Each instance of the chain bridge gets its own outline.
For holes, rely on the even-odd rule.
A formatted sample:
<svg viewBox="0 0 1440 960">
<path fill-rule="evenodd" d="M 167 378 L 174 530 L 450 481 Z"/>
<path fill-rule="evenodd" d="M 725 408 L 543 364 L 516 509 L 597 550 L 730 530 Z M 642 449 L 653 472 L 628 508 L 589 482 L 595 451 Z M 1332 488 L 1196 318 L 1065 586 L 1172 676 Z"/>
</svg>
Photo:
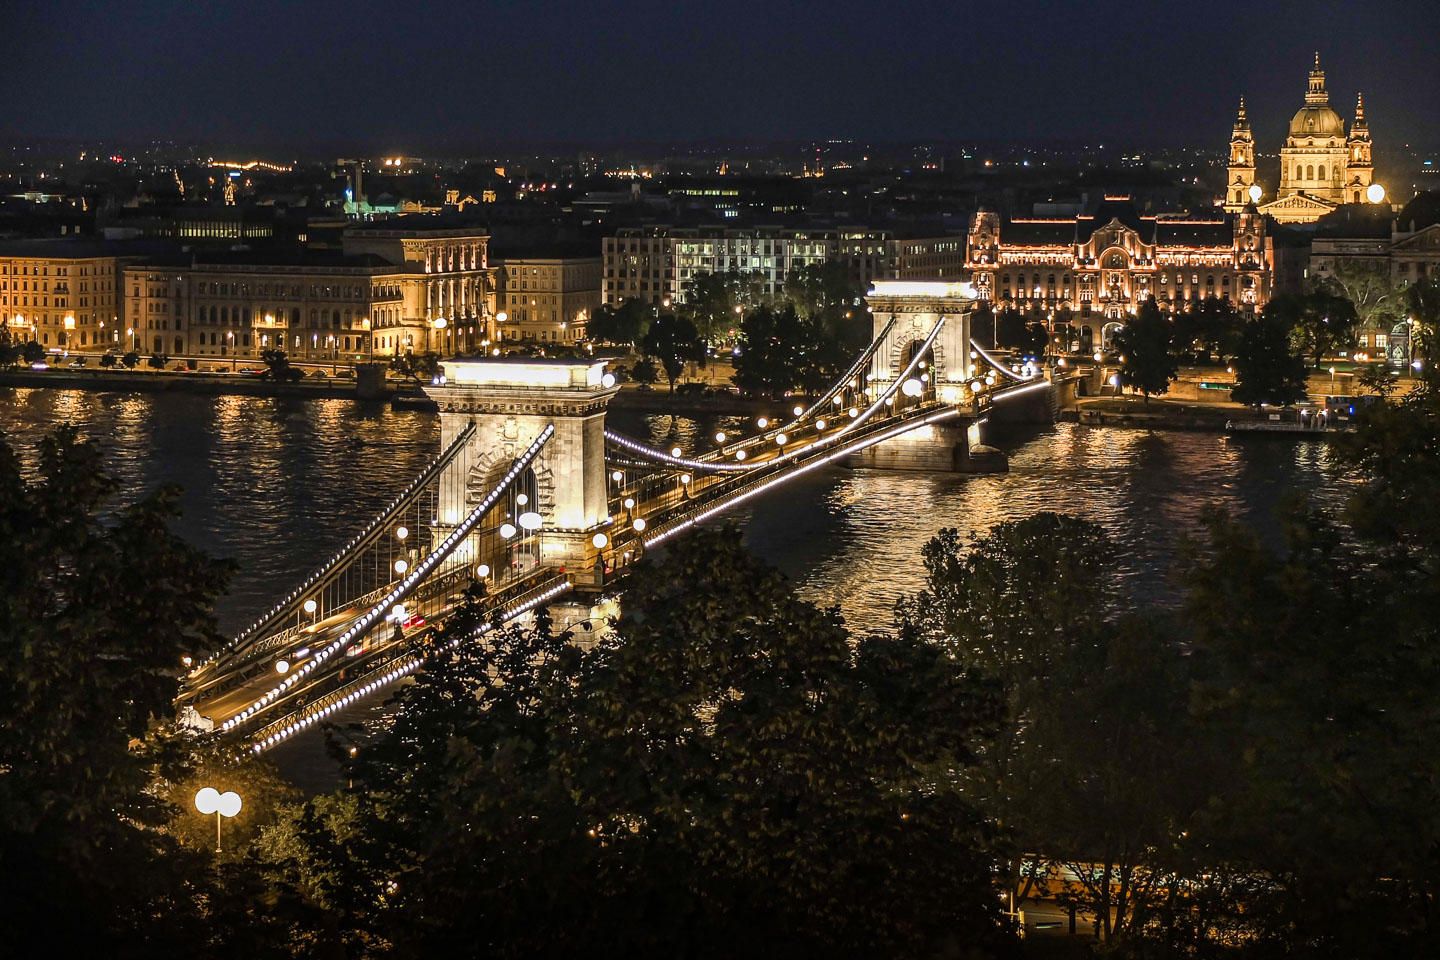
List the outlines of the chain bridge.
<svg viewBox="0 0 1440 960">
<path fill-rule="evenodd" d="M 953 471 L 1003 469 L 1003 456 L 979 443 L 991 419 L 1049 419 L 1057 386 L 1037 369 L 1006 365 L 970 340 L 970 315 L 976 300 L 968 284 L 927 281 L 878 281 L 869 294 L 875 338 L 828 391 L 779 422 L 758 421 L 753 434 L 718 437 L 708 452 L 657 449 L 605 426 L 606 407 L 618 389 L 603 362 L 497 358 L 449 360 L 427 392 L 441 410 L 441 450 L 386 508 L 365 523 L 335 554 L 211 657 L 190 667 L 178 702 L 210 722 L 221 736 L 260 754 L 419 669 L 436 648 L 443 626 L 473 583 L 485 586 L 486 626 L 448 643 L 482 642 L 482 634 L 570 591 L 593 596 L 605 591 L 648 551 L 725 511 L 813 470 L 840 464 Z"/>
</svg>

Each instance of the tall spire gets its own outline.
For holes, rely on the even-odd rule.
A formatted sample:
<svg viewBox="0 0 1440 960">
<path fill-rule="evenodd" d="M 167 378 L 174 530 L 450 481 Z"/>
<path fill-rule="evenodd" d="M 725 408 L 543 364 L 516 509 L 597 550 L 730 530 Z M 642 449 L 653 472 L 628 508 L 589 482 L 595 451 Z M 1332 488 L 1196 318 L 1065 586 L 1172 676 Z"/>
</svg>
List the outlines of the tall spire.
<svg viewBox="0 0 1440 960">
<path fill-rule="evenodd" d="M 1363 93 L 1357 93 L 1357 104 L 1355 116 L 1355 121 L 1356 125 L 1364 125 L 1365 123 L 1363 100 Z"/>
<path fill-rule="evenodd" d="M 1240 96 L 1239 107 L 1234 128 L 1236 132 L 1248 130 L 1249 126 L 1244 97 Z"/>
<path fill-rule="evenodd" d="M 1325 75 L 1319 64 L 1318 50 L 1315 55 L 1315 66 L 1310 72 L 1306 101 L 1307 105 L 1313 105 L 1322 106 L 1328 104 L 1328 93 L 1325 87 Z"/>
</svg>

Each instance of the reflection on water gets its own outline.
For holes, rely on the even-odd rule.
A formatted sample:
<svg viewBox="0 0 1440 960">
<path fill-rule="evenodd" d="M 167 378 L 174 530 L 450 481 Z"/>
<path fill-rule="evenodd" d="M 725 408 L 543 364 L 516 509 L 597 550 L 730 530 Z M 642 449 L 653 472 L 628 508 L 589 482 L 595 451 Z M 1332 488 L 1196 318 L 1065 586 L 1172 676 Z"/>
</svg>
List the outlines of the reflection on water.
<svg viewBox="0 0 1440 960">
<path fill-rule="evenodd" d="M 732 516 L 744 524 L 747 543 L 787 572 L 816 602 L 838 604 L 851 624 L 861 629 L 885 629 L 895 598 L 920 586 L 919 548 L 942 526 L 980 532 L 996 523 L 1046 509 L 1073 513 L 1102 524 L 1121 547 L 1120 574 L 1136 596 L 1173 597 L 1168 580 L 1176 546 L 1197 528 L 1203 507 L 1215 503 L 1264 526 L 1287 495 L 1299 491 L 1335 503 L 1342 491 L 1327 479 L 1329 447 L 1317 441 L 1061 425 L 1008 441 L 1012 468 L 1007 474 L 970 476 L 837 469 L 812 473 L 737 509 Z M 181 534 L 216 555 L 236 558 L 241 568 L 219 610 L 223 628 L 239 627 L 325 558 L 395 494 L 438 448 L 438 418 L 432 413 L 338 400 L 101 394 L 62 390 L 0 390 L 0 426 L 30 460 L 34 440 L 52 425 L 69 420 L 101 443 L 127 497 L 168 482 L 183 486 Z M 616 428 L 661 446 L 680 445 L 687 453 L 712 449 L 717 429 L 737 436 L 750 426 L 748 418 L 655 416 L 615 412 L 609 419 Z"/>
<path fill-rule="evenodd" d="M 886 629 L 896 597 L 921 587 L 920 547 L 943 526 L 976 531 L 1041 510 L 1066 511 L 1103 524 L 1121 548 L 1119 574 L 1135 596 L 1168 599 L 1176 594 L 1168 580 L 1177 545 L 1196 529 L 1203 507 L 1215 503 L 1264 526 L 1287 494 L 1308 492 L 1333 505 L 1343 492 L 1326 478 L 1329 448 L 1321 441 L 1258 437 L 1231 439 L 1200 433 L 1156 432 L 1063 424 L 1001 444 L 1012 454 L 1009 474 L 968 476 L 840 469 L 816 471 L 742 506 L 730 516 L 744 524 L 746 543 L 790 574 L 807 597 L 824 604 L 838 604 L 853 628 Z M 34 443 L 49 427 L 68 420 L 99 441 L 127 499 L 164 482 L 182 485 L 180 534 L 213 554 L 237 559 L 240 568 L 218 610 L 223 631 L 242 627 L 322 561 L 397 493 L 439 448 L 437 415 L 338 400 L 99 394 L 60 390 L 0 389 L 0 428 L 32 466 Z M 694 452 L 712 449 L 714 432 L 745 433 L 749 418 L 648 416 L 612 413 L 610 423 L 637 438 Z M 317 737 L 302 737 L 274 754 L 289 775 L 308 790 L 329 789 L 334 775 Z M 382 706 L 368 703 L 342 721 L 377 714 Z"/>
</svg>

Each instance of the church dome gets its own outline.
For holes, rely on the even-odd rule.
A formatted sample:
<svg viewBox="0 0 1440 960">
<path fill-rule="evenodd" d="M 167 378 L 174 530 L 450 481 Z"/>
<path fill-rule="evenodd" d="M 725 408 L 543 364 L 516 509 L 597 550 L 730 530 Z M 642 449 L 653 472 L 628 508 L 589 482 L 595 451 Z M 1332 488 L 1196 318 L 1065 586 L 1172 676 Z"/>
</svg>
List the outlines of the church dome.
<svg viewBox="0 0 1440 960">
<path fill-rule="evenodd" d="M 1344 121 L 1336 112 L 1327 105 L 1307 105 L 1299 110 L 1294 116 L 1289 126 L 1289 137 L 1294 138 L 1314 137 L 1318 138 L 1345 137 Z"/>
</svg>

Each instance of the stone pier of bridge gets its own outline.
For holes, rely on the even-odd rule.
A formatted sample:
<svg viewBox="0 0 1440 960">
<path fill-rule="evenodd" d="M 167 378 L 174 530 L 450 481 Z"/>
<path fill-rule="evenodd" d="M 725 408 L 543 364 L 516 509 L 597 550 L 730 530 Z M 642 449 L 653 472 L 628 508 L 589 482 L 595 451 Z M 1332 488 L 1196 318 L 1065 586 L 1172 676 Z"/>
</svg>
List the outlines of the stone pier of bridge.
<svg viewBox="0 0 1440 960">
<path fill-rule="evenodd" d="M 985 418 L 969 384 L 985 375 L 971 351 L 971 324 L 978 297 L 969 282 L 930 280 L 875 280 L 866 298 L 873 320 L 873 336 L 878 338 L 893 319 L 894 327 L 872 358 L 869 379 L 880 391 L 896 383 L 942 318 L 946 322 L 925 356 L 923 369 L 915 371 L 917 379 L 923 379 L 925 393 L 968 411 L 956 420 L 922 426 L 848 457 L 849 464 L 858 467 L 945 472 L 990 472 L 1006 470 L 1006 458 L 999 451 L 982 444 Z"/>
</svg>

